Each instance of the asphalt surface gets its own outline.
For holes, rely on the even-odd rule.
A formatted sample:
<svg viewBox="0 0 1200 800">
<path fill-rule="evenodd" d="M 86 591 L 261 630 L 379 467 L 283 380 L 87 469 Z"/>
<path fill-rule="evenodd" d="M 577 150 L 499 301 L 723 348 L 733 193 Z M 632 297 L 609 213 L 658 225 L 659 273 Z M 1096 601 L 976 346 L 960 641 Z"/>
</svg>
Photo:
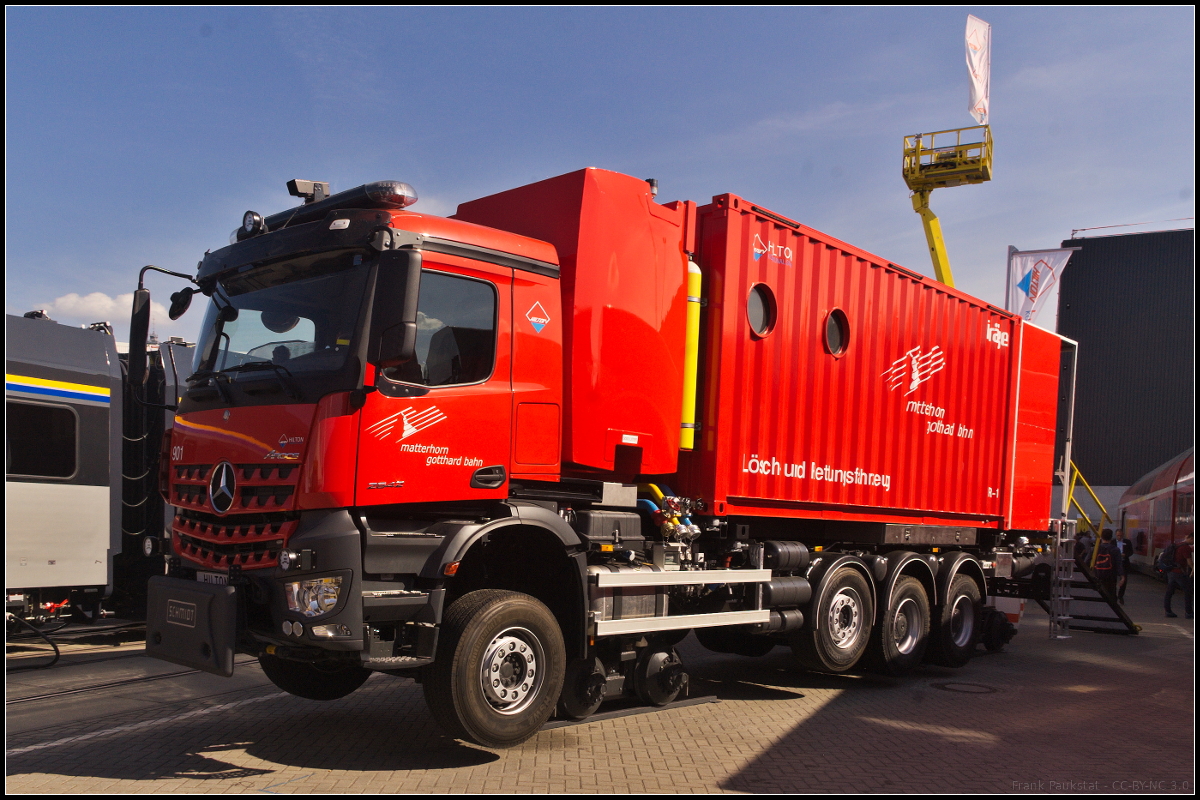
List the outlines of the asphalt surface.
<svg viewBox="0 0 1200 800">
<path fill-rule="evenodd" d="M 252 660 L 242 655 L 234 679 L 224 679 L 142 657 L 139 643 L 70 645 L 55 668 L 8 672 L 6 690 L 6 790 L 10 793 L 266 792 L 271 793 L 543 793 L 881 792 L 958 793 L 1154 792 L 1194 793 L 1194 628 L 1176 596 L 1177 620 L 1162 615 L 1162 584 L 1136 574 L 1131 579 L 1127 610 L 1143 629 L 1137 636 L 1076 632 L 1067 640 L 1049 640 L 1046 615 L 1032 603 L 1016 639 L 1000 654 L 982 651 L 960 671 L 928 666 L 901 680 L 868 675 L 826 676 L 798 671 L 786 647 L 757 659 L 708 653 L 691 636 L 679 646 L 691 677 L 689 699 L 664 709 L 604 706 L 597 716 L 581 724 L 552 724 L 521 747 L 494 752 L 450 739 L 438 730 L 414 681 L 378 674 L 345 700 L 322 703 L 291 697 L 273 687 Z M 31 650 L 9 647 L 8 667 L 32 664 Z"/>
</svg>

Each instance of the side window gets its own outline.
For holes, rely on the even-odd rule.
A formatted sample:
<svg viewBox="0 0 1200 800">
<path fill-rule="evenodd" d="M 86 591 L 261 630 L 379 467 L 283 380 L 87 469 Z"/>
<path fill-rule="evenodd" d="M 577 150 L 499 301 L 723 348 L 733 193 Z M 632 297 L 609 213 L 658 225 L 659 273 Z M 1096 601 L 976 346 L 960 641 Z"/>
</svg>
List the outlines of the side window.
<svg viewBox="0 0 1200 800">
<path fill-rule="evenodd" d="M 423 271 L 418 306 L 418 325 L 415 361 L 384 372 L 389 379 L 429 386 L 461 385 L 485 381 L 490 375 L 495 363 L 497 299 L 495 287 L 489 282 L 430 271 Z"/>
<path fill-rule="evenodd" d="M 70 407 L 42 405 L 6 400 L 6 474 L 12 475 L 70 479 L 75 473 L 77 468 L 77 416 Z"/>
</svg>

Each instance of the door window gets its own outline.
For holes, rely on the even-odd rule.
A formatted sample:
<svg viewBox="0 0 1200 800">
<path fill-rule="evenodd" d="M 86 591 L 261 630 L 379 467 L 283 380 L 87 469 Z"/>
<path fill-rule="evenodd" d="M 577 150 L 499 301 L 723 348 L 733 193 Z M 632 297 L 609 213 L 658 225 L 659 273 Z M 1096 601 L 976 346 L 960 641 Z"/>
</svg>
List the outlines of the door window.
<svg viewBox="0 0 1200 800">
<path fill-rule="evenodd" d="M 422 274 L 417 319 L 416 359 L 383 373 L 392 380 L 429 386 L 446 386 L 478 383 L 486 380 L 494 369 L 496 352 L 497 298 L 495 287 L 489 282 L 425 270 Z"/>
</svg>

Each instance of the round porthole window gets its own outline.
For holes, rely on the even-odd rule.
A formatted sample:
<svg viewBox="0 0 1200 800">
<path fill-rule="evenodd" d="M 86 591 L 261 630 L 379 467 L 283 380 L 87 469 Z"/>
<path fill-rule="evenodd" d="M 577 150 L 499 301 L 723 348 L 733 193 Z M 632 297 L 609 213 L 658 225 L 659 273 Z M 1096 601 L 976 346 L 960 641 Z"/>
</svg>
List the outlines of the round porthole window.
<svg viewBox="0 0 1200 800">
<path fill-rule="evenodd" d="M 840 309 L 833 309 L 827 316 L 825 327 L 825 345 L 830 354 L 837 356 L 844 354 L 849 344 L 850 334 L 848 319 L 845 313 Z"/>
<path fill-rule="evenodd" d="M 772 291 L 764 284 L 756 284 L 751 290 L 747 302 L 747 316 L 749 325 L 755 336 L 764 337 L 770 333 L 774 326 L 776 319 L 776 305 Z"/>
</svg>

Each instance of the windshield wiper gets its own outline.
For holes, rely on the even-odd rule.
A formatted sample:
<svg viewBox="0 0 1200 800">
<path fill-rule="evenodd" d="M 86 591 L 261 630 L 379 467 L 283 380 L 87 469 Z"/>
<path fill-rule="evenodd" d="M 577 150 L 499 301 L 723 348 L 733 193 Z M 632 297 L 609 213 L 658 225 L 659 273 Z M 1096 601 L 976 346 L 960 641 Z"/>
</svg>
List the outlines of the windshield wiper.
<svg viewBox="0 0 1200 800">
<path fill-rule="evenodd" d="M 234 406 L 233 398 L 224 385 L 232 381 L 229 376 L 210 370 L 201 370 L 194 373 L 185 380 L 189 386 L 187 393 L 188 397 L 195 400 L 212 399 L 206 390 L 213 387 L 224 402 Z"/>
<path fill-rule="evenodd" d="M 299 400 L 300 396 L 294 385 L 291 372 L 284 366 L 268 361 L 256 361 L 234 365 L 219 371 L 220 373 L 249 372 L 271 370 L 289 398 Z"/>
<path fill-rule="evenodd" d="M 253 361 L 226 367 L 218 372 L 225 373 L 243 371 L 254 371 L 272 369 L 272 370 L 281 371 L 289 377 L 293 374 L 285 367 L 270 361 Z"/>
</svg>

